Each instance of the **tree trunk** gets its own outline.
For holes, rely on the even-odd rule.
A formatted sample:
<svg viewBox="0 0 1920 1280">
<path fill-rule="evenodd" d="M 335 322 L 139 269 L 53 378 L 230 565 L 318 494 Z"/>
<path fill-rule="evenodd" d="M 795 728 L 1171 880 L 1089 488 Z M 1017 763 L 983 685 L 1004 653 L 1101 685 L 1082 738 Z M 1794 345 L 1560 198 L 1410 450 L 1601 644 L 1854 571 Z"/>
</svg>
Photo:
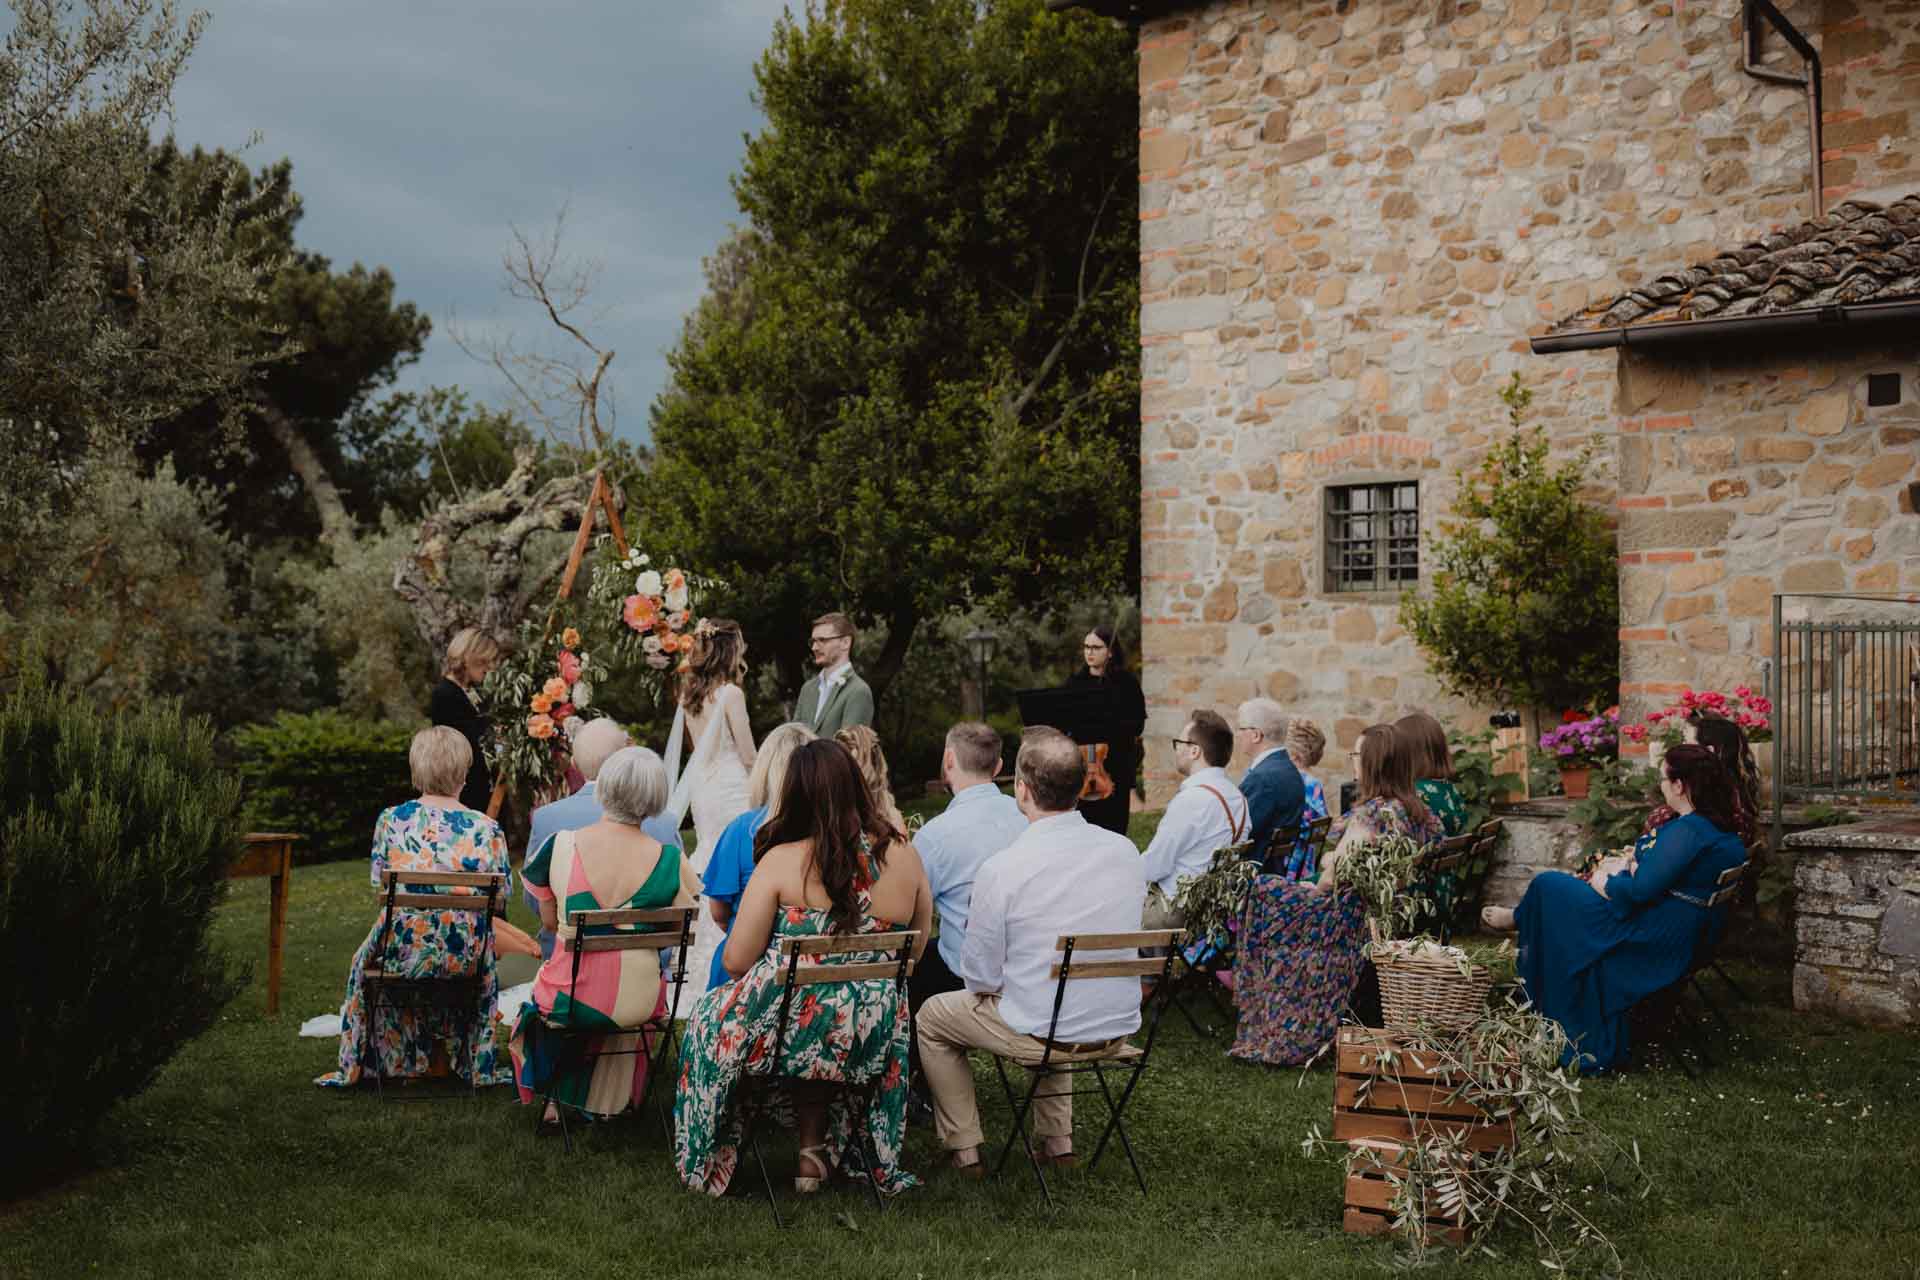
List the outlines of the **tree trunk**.
<svg viewBox="0 0 1920 1280">
<path fill-rule="evenodd" d="M 876 703 L 881 701 L 903 666 L 919 621 L 917 613 L 909 607 L 904 607 L 887 618 L 887 639 L 869 677 Z"/>
<path fill-rule="evenodd" d="M 354 525 L 324 464 L 289 417 L 276 406 L 263 400 L 257 400 L 254 406 L 272 436 L 287 453 L 292 467 L 316 508 L 321 526 L 320 541 L 330 549 L 350 547 L 356 538 Z"/>
</svg>

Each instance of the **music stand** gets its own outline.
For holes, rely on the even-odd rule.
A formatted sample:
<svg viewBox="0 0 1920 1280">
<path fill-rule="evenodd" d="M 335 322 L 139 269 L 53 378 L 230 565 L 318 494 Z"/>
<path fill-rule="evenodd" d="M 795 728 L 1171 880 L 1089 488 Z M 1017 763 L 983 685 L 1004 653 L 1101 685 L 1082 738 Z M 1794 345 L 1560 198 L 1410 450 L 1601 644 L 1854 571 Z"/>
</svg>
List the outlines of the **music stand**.
<svg viewBox="0 0 1920 1280">
<path fill-rule="evenodd" d="M 1111 712 L 1112 698 L 1102 689 L 1051 688 L 1021 691 L 1015 694 L 1023 723 L 1026 727 L 1049 726 L 1064 732 L 1078 744 L 1115 743 L 1118 726 Z"/>
</svg>

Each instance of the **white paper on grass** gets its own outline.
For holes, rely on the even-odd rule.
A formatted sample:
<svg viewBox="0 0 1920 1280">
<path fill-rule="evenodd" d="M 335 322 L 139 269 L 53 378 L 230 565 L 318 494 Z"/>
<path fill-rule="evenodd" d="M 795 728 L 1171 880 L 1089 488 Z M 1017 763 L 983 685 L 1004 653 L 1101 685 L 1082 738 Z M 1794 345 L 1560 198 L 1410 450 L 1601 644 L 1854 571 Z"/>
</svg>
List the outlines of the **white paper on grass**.
<svg viewBox="0 0 1920 1280">
<path fill-rule="evenodd" d="M 337 1038 L 342 1032 L 342 1015 L 337 1013 L 319 1015 L 308 1019 L 301 1024 L 298 1035 L 303 1038 Z"/>
</svg>

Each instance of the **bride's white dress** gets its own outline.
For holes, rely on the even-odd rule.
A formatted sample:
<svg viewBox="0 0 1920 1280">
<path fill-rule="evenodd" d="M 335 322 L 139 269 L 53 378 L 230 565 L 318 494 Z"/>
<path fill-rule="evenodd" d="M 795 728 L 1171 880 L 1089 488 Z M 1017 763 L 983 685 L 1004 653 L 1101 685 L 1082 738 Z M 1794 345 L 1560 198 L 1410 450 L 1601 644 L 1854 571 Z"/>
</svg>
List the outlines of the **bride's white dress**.
<svg viewBox="0 0 1920 1280">
<path fill-rule="evenodd" d="M 740 759 L 723 699 L 744 699 L 744 695 L 737 685 L 724 685 L 709 696 L 701 712 L 705 723 L 693 753 L 675 786 L 668 810 L 678 823 L 690 811 L 696 831 L 695 848 L 689 863 L 702 876 L 711 855 L 728 823 L 748 809 L 748 774 Z M 723 928 L 713 922 L 703 903 L 696 924 L 694 944 L 687 965 L 687 986 L 683 1009 L 706 992 L 713 954 L 725 936 Z M 669 772 L 677 764 L 680 746 L 687 733 L 684 714 L 677 712 L 667 758 Z"/>
</svg>

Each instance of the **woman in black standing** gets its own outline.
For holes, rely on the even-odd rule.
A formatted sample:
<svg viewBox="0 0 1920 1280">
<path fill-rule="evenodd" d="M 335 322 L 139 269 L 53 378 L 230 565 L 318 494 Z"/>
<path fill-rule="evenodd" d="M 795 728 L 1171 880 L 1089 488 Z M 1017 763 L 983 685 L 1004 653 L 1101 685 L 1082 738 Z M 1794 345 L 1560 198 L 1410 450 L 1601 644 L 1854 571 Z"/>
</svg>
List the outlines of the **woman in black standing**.
<svg viewBox="0 0 1920 1280">
<path fill-rule="evenodd" d="M 429 713 L 433 725 L 453 727 L 466 738 L 472 751 L 472 760 L 459 797 L 461 804 L 479 813 L 488 812 L 493 784 L 485 753 L 491 728 L 479 709 L 476 691 L 502 655 L 498 643 L 483 631 L 469 627 L 456 633 L 449 645 L 441 679 L 431 692 Z"/>
<path fill-rule="evenodd" d="M 1105 737 L 1093 739 L 1109 746 L 1104 768 L 1114 783 L 1113 795 L 1101 800 L 1082 800 L 1079 809 L 1088 822 L 1123 835 L 1127 832 L 1132 791 L 1140 765 L 1139 739 L 1146 722 L 1144 698 L 1138 681 L 1127 671 L 1124 651 L 1112 628 L 1101 624 L 1086 634 L 1082 647 L 1084 666 L 1069 678 L 1066 688 L 1099 693 L 1105 706 Z"/>
</svg>

